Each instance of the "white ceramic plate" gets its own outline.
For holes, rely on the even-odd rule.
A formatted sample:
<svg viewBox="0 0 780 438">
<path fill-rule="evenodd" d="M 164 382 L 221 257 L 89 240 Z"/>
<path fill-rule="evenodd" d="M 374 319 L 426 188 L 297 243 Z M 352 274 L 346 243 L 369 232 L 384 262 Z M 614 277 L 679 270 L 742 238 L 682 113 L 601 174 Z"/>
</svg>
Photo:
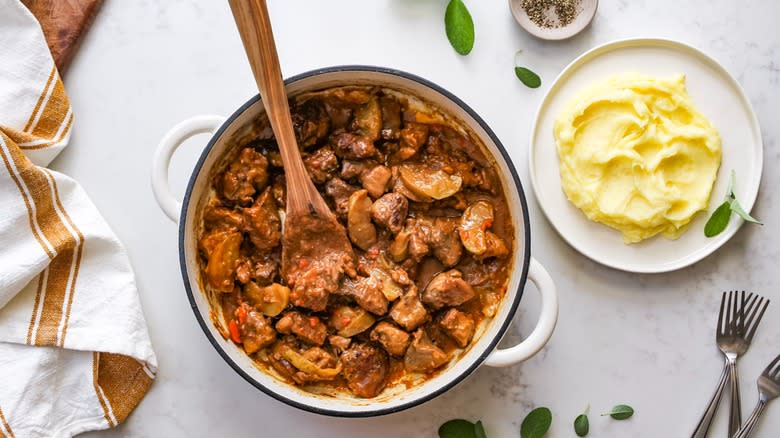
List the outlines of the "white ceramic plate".
<svg viewBox="0 0 780 438">
<path fill-rule="evenodd" d="M 763 162 L 763 145 L 757 118 L 740 85 L 719 63 L 699 50 L 680 42 L 661 39 L 630 39 L 612 42 L 590 50 L 575 60 L 558 76 L 540 105 L 531 134 L 529 165 L 531 179 L 537 200 L 548 219 L 563 238 L 582 254 L 602 264 L 625 271 L 645 273 L 667 272 L 693 264 L 710 254 L 731 238 L 742 224 L 742 220 L 734 215 L 727 229 L 715 238 L 705 238 L 703 228 L 710 213 L 722 202 L 731 169 L 737 172 L 735 195 L 746 210 L 750 211 L 758 194 Z M 661 76 L 684 73 L 688 90 L 695 104 L 720 132 L 723 151 L 722 162 L 710 201 L 708 214 L 699 213 L 691 223 L 689 230 L 676 241 L 657 236 L 638 244 L 625 245 L 619 232 L 604 225 L 589 221 L 581 211 L 568 201 L 561 187 L 556 146 L 553 134 L 553 121 L 567 102 L 588 85 L 622 72 L 636 72 Z"/>
</svg>

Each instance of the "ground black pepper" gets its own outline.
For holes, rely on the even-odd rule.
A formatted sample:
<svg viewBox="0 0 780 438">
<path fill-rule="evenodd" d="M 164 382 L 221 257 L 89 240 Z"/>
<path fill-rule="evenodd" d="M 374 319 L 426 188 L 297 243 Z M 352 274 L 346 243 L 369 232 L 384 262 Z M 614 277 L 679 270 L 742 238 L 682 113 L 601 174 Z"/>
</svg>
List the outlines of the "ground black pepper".
<svg viewBox="0 0 780 438">
<path fill-rule="evenodd" d="M 521 6 L 526 12 L 531 21 L 537 25 L 544 28 L 553 28 L 566 26 L 574 20 L 581 10 L 580 5 L 581 0 L 522 0 Z"/>
</svg>

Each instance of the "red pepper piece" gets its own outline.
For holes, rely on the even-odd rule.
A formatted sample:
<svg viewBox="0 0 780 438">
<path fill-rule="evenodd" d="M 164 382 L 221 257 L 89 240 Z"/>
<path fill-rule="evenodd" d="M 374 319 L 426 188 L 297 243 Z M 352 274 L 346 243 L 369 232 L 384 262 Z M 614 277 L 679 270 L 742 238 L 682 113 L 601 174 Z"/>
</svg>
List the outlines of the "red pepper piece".
<svg viewBox="0 0 780 438">
<path fill-rule="evenodd" d="M 229 323 L 229 330 L 231 338 L 236 344 L 240 344 L 241 342 L 241 336 L 239 330 L 238 325 L 235 319 L 231 319 Z"/>
</svg>

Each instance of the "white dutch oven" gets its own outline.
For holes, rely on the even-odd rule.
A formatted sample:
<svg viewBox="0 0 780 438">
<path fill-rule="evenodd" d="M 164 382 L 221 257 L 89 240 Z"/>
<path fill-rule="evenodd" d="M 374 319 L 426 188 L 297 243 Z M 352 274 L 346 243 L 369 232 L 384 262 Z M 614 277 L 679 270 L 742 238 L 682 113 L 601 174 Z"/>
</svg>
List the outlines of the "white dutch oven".
<svg viewBox="0 0 780 438">
<path fill-rule="evenodd" d="M 506 151 L 495 135 L 480 117 L 464 103 L 446 90 L 422 78 L 396 70 L 376 67 L 344 66 L 316 70 L 287 79 L 286 84 L 289 95 L 343 85 L 371 85 L 387 87 L 407 92 L 431 103 L 462 122 L 482 141 L 497 163 L 512 216 L 515 233 L 515 250 L 513 256 L 513 267 L 506 294 L 494 318 L 481 325 L 472 344 L 435 376 L 410 388 L 402 386 L 389 388 L 374 399 L 357 398 L 346 394 L 324 395 L 304 391 L 259 368 L 239 347 L 222 337 L 210 318 L 211 307 L 205 291 L 200 287 L 196 235 L 196 222 L 204 193 L 208 190 L 211 170 L 231 145 L 230 140 L 248 131 L 250 127 L 265 111 L 258 95 L 252 98 L 227 119 L 217 116 L 198 116 L 182 122 L 171 129 L 160 142 L 154 158 L 152 173 L 152 187 L 160 207 L 169 218 L 179 224 L 179 249 L 181 270 L 187 294 L 196 318 L 214 348 L 233 369 L 250 383 L 267 394 L 294 407 L 326 415 L 353 417 L 375 416 L 395 412 L 418 405 L 443 393 L 463 380 L 482 364 L 495 367 L 510 366 L 528 359 L 540 351 L 552 335 L 557 320 L 558 310 L 557 294 L 552 280 L 544 268 L 530 256 L 530 234 L 527 204 L 520 181 Z M 193 170 L 183 201 L 176 200 L 170 192 L 167 179 L 169 163 L 176 148 L 189 137 L 202 133 L 214 133 Z M 509 326 L 518 307 L 527 278 L 535 283 L 541 295 L 541 314 L 534 330 L 523 342 L 505 350 L 495 348 Z M 220 315 L 219 309 L 213 309 L 215 314 Z"/>
</svg>

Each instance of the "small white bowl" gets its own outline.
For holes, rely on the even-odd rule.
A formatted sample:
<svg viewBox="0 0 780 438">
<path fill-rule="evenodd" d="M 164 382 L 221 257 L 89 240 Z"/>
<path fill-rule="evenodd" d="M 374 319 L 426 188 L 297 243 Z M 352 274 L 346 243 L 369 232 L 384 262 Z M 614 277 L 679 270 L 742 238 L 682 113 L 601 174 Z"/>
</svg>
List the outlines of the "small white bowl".
<svg viewBox="0 0 780 438">
<path fill-rule="evenodd" d="M 569 38 L 577 34 L 587 27 L 592 20 L 598 7 L 598 0 L 581 0 L 579 7 L 580 11 L 573 21 L 566 26 L 550 28 L 541 27 L 532 21 L 521 5 L 523 0 L 509 0 L 509 7 L 516 21 L 530 34 L 538 38 L 548 40 L 561 40 Z"/>
</svg>

